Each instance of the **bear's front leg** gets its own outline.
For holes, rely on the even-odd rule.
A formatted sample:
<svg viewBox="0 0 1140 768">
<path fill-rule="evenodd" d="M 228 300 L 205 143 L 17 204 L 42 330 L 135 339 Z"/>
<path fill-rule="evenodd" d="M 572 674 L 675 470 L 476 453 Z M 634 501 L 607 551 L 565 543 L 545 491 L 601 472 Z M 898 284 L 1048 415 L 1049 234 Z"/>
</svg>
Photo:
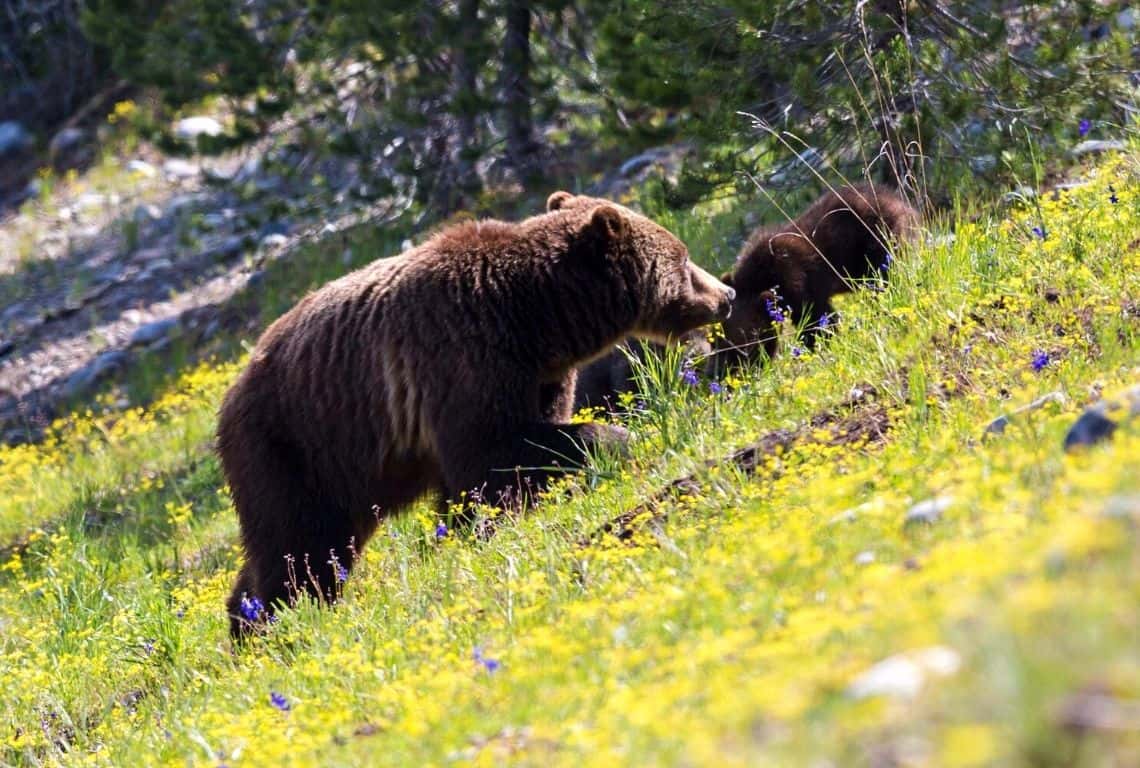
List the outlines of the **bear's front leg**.
<svg viewBox="0 0 1140 768">
<path fill-rule="evenodd" d="M 559 380 L 541 383 L 539 395 L 540 420 L 550 422 L 567 422 L 573 414 L 578 375 L 577 369 L 572 369 Z"/>
</svg>

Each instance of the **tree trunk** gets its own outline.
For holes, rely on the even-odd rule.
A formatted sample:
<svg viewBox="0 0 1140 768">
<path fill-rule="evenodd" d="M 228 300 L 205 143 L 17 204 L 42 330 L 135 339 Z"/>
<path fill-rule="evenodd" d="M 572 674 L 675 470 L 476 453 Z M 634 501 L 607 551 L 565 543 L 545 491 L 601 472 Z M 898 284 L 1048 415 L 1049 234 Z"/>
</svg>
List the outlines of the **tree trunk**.
<svg viewBox="0 0 1140 768">
<path fill-rule="evenodd" d="M 532 119 L 530 70 L 531 64 L 530 39 L 531 13 L 530 4 L 524 0 L 507 0 L 505 4 L 505 38 L 503 48 L 503 96 L 506 121 L 506 135 L 508 159 L 519 176 L 525 179 L 537 175 L 538 145 L 535 139 Z"/>
<path fill-rule="evenodd" d="M 482 30 L 478 18 L 479 0 L 458 0 L 458 21 L 459 25 L 458 46 L 455 59 L 456 86 L 455 107 L 457 113 L 458 133 L 457 179 L 460 190 L 467 192 L 477 192 L 481 184 L 475 169 L 475 162 L 479 154 L 477 144 L 477 116 L 478 108 L 477 77 L 479 66 L 478 56 Z"/>
</svg>

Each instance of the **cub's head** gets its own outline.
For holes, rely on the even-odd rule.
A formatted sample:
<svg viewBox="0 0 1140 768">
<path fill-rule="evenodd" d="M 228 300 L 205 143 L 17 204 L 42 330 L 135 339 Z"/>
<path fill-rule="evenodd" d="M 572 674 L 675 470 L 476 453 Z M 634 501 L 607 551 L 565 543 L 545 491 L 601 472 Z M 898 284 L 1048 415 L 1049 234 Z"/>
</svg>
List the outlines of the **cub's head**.
<svg viewBox="0 0 1140 768">
<path fill-rule="evenodd" d="M 629 294 L 637 309 L 632 335 L 660 341 L 674 341 L 700 326 L 727 319 L 731 313 L 736 291 L 692 262 L 686 246 L 669 231 L 645 217 L 611 201 L 556 191 L 547 201 L 548 212 L 564 211 L 581 213 L 585 236 L 582 240 L 601 256 Z"/>
<path fill-rule="evenodd" d="M 775 354 L 778 346 L 778 330 L 773 321 L 773 312 L 780 312 L 779 295 L 772 289 L 758 291 L 737 285 L 733 273 L 729 271 L 719 278 L 725 284 L 733 287 L 737 290 L 730 317 L 722 323 L 723 337 L 717 341 L 713 358 L 716 375 L 741 365 L 752 364 Z"/>
</svg>

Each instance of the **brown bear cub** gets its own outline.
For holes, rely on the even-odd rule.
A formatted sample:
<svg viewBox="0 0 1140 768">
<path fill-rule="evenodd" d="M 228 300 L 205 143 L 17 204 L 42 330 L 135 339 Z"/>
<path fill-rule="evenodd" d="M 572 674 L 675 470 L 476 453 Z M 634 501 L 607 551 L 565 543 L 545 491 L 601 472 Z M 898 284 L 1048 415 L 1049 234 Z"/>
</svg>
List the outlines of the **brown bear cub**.
<svg viewBox="0 0 1140 768">
<path fill-rule="evenodd" d="M 227 605 L 232 633 L 238 637 L 300 591 L 330 601 L 380 520 L 434 491 L 445 501 L 473 499 L 504 505 L 520 503 L 560 473 L 579 467 L 589 445 L 623 444 L 628 434 L 615 425 L 569 425 L 577 366 L 602 354 L 627 335 L 666 340 L 727 317 L 735 291 L 690 262 L 685 246 L 664 228 L 620 205 L 555 192 L 545 213 L 515 224 L 491 220 L 455 225 L 399 256 L 379 260 L 308 295 L 267 329 L 220 407 L 217 447 L 238 515 L 245 561 Z"/>
<path fill-rule="evenodd" d="M 720 279 L 738 290 L 731 315 L 723 324 L 725 338 L 719 339 L 704 364 L 706 373 L 715 378 L 733 367 L 775 355 L 778 347 L 777 321 L 785 319 L 803 327 L 805 345 L 814 346 L 818 332 L 835 321 L 832 297 L 852 290 L 860 281 L 886 271 L 891 260 L 889 245 L 893 242 L 912 240 L 918 233 L 919 215 L 901 196 L 887 189 L 863 184 L 842 187 L 824 194 L 792 222 L 755 229 L 739 253 L 733 269 Z M 619 393 L 633 389 L 633 374 L 628 355 L 619 348 L 581 370 L 574 407 L 603 406 L 612 409 Z M 642 360 L 651 347 L 633 341 L 626 348 Z M 692 347 L 699 357 L 703 352 L 701 338 Z"/>
<path fill-rule="evenodd" d="M 717 344 L 714 359 L 719 368 L 760 359 L 761 349 L 770 359 L 779 347 L 775 325 L 787 309 L 787 320 L 804 328 L 804 343 L 811 349 L 820 331 L 835 321 L 832 297 L 853 290 L 861 281 L 887 272 L 892 258 L 889 247 L 894 243 L 911 241 L 918 234 L 919 214 L 895 192 L 865 184 L 841 187 L 824 194 L 791 223 L 757 228 L 745 243 L 726 281 L 739 291 L 730 319 L 724 323 L 724 339 Z"/>
</svg>

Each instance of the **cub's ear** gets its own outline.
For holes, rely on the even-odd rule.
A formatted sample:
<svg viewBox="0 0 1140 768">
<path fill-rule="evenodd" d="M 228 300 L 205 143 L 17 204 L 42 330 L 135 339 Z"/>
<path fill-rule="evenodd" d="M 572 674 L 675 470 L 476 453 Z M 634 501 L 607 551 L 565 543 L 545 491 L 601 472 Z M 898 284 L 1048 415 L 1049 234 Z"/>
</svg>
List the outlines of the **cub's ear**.
<svg viewBox="0 0 1140 768">
<path fill-rule="evenodd" d="M 598 205 L 592 212 L 588 227 L 596 236 L 606 241 L 614 241 L 625 235 L 627 223 L 622 213 L 612 205 Z"/>
<path fill-rule="evenodd" d="M 556 191 L 549 196 L 546 205 L 547 212 L 550 212 L 562 209 L 574 196 L 574 195 L 566 191 Z"/>
<path fill-rule="evenodd" d="M 719 279 L 723 284 L 728 286 L 733 287 L 733 271 L 727 271 L 722 274 Z"/>
</svg>

